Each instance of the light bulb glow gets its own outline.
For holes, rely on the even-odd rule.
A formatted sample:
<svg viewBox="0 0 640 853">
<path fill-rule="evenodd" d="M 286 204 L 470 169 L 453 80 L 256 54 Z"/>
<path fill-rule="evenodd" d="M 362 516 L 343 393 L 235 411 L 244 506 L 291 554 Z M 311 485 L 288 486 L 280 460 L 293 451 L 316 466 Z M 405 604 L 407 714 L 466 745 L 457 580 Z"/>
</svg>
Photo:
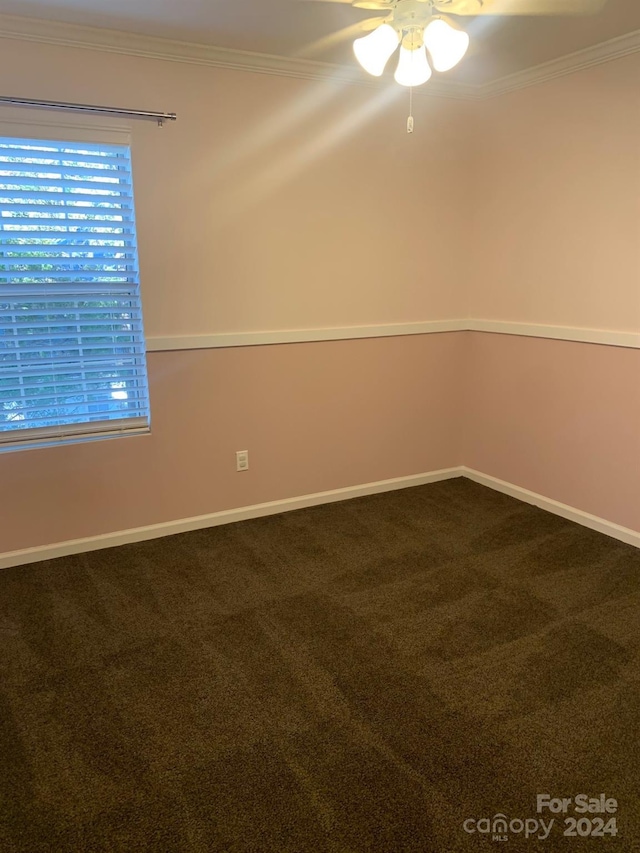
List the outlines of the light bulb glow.
<svg viewBox="0 0 640 853">
<path fill-rule="evenodd" d="M 378 77 L 382 75 L 386 64 L 398 45 L 399 35 L 394 28 L 387 24 L 383 24 L 371 33 L 364 37 L 355 40 L 353 47 L 356 58 L 363 68 L 370 74 Z"/>
<path fill-rule="evenodd" d="M 436 18 L 426 27 L 424 40 L 432 61 L 433 66 L 436 71 L 443 72 L 449 70 L 459 63 L 466 53 L 469 46 L 469 37 L 467 33 L 452 27 L 442 19 Z"/>
<path fill-rule="evenodd" d="M 403 46 L 400 49 L 400 56 L 398 66 L 394 76 L 397 83 L 404 86 L 418 86 L 428 81 L 432 74 L 427 58 L 425 46 L 423 46 L 415 50 L 409 50 Z"/>
</svg>

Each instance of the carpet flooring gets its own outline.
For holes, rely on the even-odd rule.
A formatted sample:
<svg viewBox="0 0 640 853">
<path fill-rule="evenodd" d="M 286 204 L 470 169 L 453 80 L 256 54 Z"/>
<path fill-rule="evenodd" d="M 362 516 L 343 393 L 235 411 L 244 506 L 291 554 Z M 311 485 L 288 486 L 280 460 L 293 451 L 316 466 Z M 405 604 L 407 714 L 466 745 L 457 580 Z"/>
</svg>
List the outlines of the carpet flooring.
<svg viewBox="0 0 640 853">
<path fill-rule="evenodd" d="M 88 851 L 219 853 L 344 853 L 498 849 L 483 819 L 506 815 L 509 850 L 640 850 L 640 551 L 465 480 L 454 480 L 7 570 L 0 573 L 0 850 L 4 853 L 81 853 Z M 578 795 L 601 796 L 618 800 L 616 813 L 587 813 L 579 828 L 599 832 L 615 816 L 604 837 L 564 836 Z M 536 795 L 572 798 L 566 814 L 536 813 Z M 556 821 L 545 840 L 526 822 L 540 819 Z"/>
</svg>

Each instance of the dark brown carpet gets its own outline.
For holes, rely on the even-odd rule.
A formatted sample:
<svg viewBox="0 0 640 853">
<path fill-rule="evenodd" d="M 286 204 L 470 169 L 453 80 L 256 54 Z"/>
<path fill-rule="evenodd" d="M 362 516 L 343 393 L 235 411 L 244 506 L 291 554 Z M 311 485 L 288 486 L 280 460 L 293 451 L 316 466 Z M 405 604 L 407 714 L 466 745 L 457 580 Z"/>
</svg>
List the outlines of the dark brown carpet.
<svg viewBox="0 0 640 853">
<path fill-rule="evenodd" d="M 640 768 L 640 551 L 464 480 L 455 480 L 0 572 L 0 850 L 4 853 L 100 851 L 227 851 L 235 853 L 339 853 L 489 850 L 640 850 L 639 772 Z M 462 822 L 503 813 L 510 819 L 536 819 L 536 794 L 599 796 L 617 798 L 618 837 L 565 837 L 562 814 L 545 842 L 512 830 L 508 844 L 492 843 L 491 835 L 464 832 Z"/>
</svg>

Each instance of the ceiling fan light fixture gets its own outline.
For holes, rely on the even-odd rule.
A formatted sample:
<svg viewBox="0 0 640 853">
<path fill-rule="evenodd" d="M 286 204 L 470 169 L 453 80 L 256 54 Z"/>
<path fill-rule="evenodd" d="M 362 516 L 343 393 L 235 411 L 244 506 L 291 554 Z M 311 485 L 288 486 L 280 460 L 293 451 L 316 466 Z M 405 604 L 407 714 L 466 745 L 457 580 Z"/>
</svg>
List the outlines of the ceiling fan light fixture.
<svg viewBox="0 0 640 853">
<path fill-rule="evenodd" d="M 434 69 L 439 72 L 448 71 L 460 62 L 468 50 L 470 38 L 467 33 L 453 27 L 441 18 L 434 18 L 426 28 L 424 36 L 425 44 L 431 58 Z"/>
<path fill-rule="evenodd" d="M 353 47 L 356 58 L 365 71 L 372 75 L 377 77 L 381 76 L 389 59 L 397 47 L 400 39 L 398 32 L 388 24 L 382 24 L 371 33 L 354 41 Z"/>
<path fill-rule="evenodd" d="M 400 85 L 410 87 L 418 86 L 427 82 L 432 75 L 432 72 L 427 59 L 426 50 L 424 46 L 414 49 L 408 49 L 403 45 L 400 49 L 400 55 L 397 69 L 394 76 L 396 82 Z"/>
</svg>

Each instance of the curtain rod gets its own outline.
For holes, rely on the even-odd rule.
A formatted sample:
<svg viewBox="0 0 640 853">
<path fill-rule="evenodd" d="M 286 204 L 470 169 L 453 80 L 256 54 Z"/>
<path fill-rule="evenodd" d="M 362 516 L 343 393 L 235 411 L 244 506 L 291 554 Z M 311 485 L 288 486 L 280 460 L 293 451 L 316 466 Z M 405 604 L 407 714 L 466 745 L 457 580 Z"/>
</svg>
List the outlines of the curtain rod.
<svg viewBox="0 0 640 853">
<path fill-rule="evenodd" d="M 121 109 L 100 106 L 31 99 L 6 97 L 0 97 L 0 105 L 5 105 L 23 107 L 29 107 L 108 115 L 138 119 L 156 120 L 159 126 L 163 126 L 165 121 L 174 121 L 178 119 L 175 113 Z"/>
</svg>

